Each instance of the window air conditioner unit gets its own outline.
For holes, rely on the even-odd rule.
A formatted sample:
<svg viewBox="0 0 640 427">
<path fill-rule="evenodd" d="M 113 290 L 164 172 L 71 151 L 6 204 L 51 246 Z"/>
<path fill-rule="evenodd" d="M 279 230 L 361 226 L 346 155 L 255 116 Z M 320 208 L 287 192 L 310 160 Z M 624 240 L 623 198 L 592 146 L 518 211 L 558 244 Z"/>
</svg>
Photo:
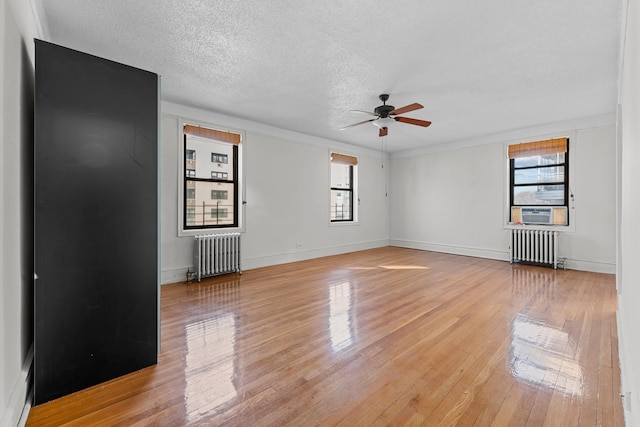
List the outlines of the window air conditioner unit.
<svg viewBox="0 0 640 427">
<path fill-rule="evenodd" d="M 567 225 L 567 207 L 526 206 L 521 207 L 511 207 L 511 222 L 518 223 L 533 225 Z"/>
</svg>

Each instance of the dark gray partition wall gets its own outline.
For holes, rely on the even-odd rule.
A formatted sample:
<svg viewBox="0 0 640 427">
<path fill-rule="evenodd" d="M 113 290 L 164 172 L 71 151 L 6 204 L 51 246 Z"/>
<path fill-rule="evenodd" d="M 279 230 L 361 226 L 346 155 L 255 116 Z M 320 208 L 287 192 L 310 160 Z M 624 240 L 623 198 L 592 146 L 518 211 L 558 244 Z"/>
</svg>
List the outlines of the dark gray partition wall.
<svg viewBox="0 0 640 427">
<path fill-rule="evenodd" d="M 35 263 L 34 402 L 38 404 L 157 363 L 158 333 L 158 75 L 45 42 L 36 40 L 35 103 Z"/>
</svg>

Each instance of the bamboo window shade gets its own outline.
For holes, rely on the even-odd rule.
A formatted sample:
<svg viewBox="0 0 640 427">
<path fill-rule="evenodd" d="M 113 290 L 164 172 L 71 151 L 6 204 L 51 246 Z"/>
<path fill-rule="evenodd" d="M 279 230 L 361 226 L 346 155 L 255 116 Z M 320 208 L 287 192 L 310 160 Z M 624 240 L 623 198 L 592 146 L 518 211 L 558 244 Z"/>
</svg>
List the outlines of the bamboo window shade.
<svg viewBox="0 0 640 427">
<path fill-rule="evenodd" d="M 190 125 L 184 125 L 184 134 L 225 142 L 230 143 L 235 145 L 239 145 L 241 141 L 241 136 L 240 134 L 203 127 Z"/>
<path fill-rule="evenodd" d="M 538 141 L 509 145 L 508 150 L 508 155 L 509 159 L 542 155 L 561 153 L 567 152 L 568 140 L 567 138 L 555 138 L 553 139 Z"/>
<path fill-rule="evenodd" d="M 350 165 L 352 166 L 357 165 L 358 161 L 357 157 L 342 154 L 336 153 L 331 153 L 331 163 L 337 164 Z"/>
</svg>

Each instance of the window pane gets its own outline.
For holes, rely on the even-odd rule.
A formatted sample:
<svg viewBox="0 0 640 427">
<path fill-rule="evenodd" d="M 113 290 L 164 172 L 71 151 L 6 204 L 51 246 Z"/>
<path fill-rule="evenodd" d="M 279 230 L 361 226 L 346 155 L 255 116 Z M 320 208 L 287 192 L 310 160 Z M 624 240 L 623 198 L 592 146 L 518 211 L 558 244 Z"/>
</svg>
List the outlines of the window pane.
<svg viewBox="0 0 640 427">
<path fill-rule="evenodd" d="M 194 197 L 186 200 L 188 212 L 186 226 L 192 226 L 230 225 L 234 222 L 234 183 L 209 182 L 203 181 L 187 181 L 187 192 L 189 196 L 194 195 Z M 212 199 L 213 195 L 217 196 L 220 198 Z"/>
<path fill-rule="evenodd" d="M 335 190 L 331 190 L 331 220 L 334 221 L 345 220 L 349 221 L 352 220 L 352 213 L 351 198 L 352 192 L 348 190 L 343 190 L 339 191 Z"/>
<path fill-rule="evenodd" d="M 529 185 L 527 186 L 523 186 L 513 187 L 514 189 L 513 201 L 514 205 L 565 205 L 564 194 L 564 185 Z"/>
<path fill-rule="evenodd" d="M 564 166 L 559 166 L 555 167 L 551 167 L 527 169 L 518 170 L 514 170 L 514 176 L 515 184 L 557 182 L 564 182 Z"/>
<path fill-rule="evenodd" d="M 514 160 L 514 166 L 517 168 L 523 167 L 540 166 L 546 165 L 561 164 L 565 163 L 565 153 L 555 153 L 557 154 L 544 155 L 540 155 L 528 157 L 516 158 Z"/>
<path fill-rule="evenodd" d="M 226 154 L 215 153 L 211 153 L 211 161 L 217 163 L 228 163 L 228 155 Z"/>
<path fill-rule="evenodd" d="M 195 177 L 205 179 L 216 179 L 233 180 L 234 173 L 233 168 L 233 149 L 233 145 L 226 143 L 187 135 L 186 139 L 185 156 L 185 168 L 187 177 Z"/>
<path fill-rule="evenodd" d="M 331 187 L 336 188 L 351 188 L 351 170 L 352 166 L 348 165 L 337 164 L 331 163 Z"/>
</svg>

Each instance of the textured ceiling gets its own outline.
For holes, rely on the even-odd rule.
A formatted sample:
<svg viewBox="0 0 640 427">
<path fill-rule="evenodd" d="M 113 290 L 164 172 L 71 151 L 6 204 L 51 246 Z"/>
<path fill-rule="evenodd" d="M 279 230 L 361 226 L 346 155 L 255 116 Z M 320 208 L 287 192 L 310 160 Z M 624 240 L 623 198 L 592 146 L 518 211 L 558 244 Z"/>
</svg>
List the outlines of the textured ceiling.
<svg viewBox="0 0 640 427">
<path fill-rule="evenodd" d="M 381 146 L 376 128 L 368 124 L 340 131 L 339 128 L 368 118 L 348 110 L 372 110 L 381 103 L 377 98 L 380 93 L 390 93 L 389 104 L 400 107 L 417 101 L 426 107 L 404 115 L 434 122 L 428 129 L 394 122 L 386 142 L 389 151 L 399 151 L 511 131 L 546 124 L 609 114 L 616 111 L 622 0 L 457 1 L 433 0 L 320 2 L 305 0 L 240 1 L 224 0 L 177 1 L 123 0 L 34 0 L 47 41 L 152 71 L 162 75 L 162 99 L 311 135 L 376 149 Z"/>
</svg>

